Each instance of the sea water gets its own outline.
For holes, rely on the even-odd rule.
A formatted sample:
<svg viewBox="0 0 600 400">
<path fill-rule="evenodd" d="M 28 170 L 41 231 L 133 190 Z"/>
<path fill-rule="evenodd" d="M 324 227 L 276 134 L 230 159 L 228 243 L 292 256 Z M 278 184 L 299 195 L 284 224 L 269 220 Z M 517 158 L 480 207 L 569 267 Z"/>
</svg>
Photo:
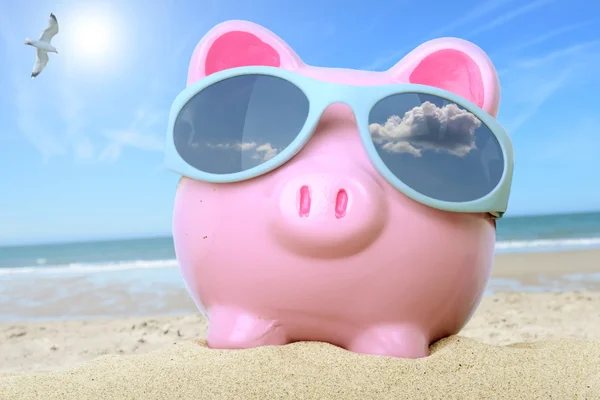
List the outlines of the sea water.
<svg viewBox="0 0 600 400">
<path fill-rule="evenodd" d="M 0 320 L 13 320 L 51 318 L 82 318 L 98 316 L 116 316 L 147 315 L 188 312 L 194 309 L 177 266 L 172 237 L 151 238 L 0 247 Z M 539 216 L 506 217 L 497 222 L 496 253 L 515 252 L 564 251 L 600 247 L 600 213 L 587 213 Z M 516 283 L 505 280 L 491 280 L 488 293 L 495 288 L 533 291 L 553 289 L 538 287 L 515 287 Z M 581 279 L 573 279 L 572 288 L 576 288 Z"/>
</svg>

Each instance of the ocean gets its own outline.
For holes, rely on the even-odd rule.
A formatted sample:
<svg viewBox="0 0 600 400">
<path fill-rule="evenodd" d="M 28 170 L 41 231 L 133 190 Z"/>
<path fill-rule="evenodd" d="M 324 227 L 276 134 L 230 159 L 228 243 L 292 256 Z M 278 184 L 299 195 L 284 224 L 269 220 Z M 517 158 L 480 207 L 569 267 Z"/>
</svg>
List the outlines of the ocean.
<svg viewBox="0 0 600 400">
<path fill-rule="evenodd" d="M 56 273 L 80 270 L 91 271 L 109 271 L 169 267 L 177 267 L 172 237 L 150 238 L 71 243 L 0 247 L 0 274 L 26 274 L 39 272 Z M 497 225 L 497 235 L 496 252 L 546 251 L 600 247 L 600 212 L 588 213 L 540 216 L 508 217 L 500 220 Z"/>
<path fill-rule="evenodd" d="M 0 247 L 0 320 L 91 317 L 100 316 L 123 316 L 189 312 L 194 309 L 178 270 L 171 237 L 152 238 L 4 247 Z M 498 221 L 496 252 L 529 252 L 578 249 L 600 247 L 600 212 L 590 213 L 538 216 L 507 217 Z M 71 301 L 79 294 L 95 300 L 76 305 Z M 500 289 L 514 282 L 494 282 Z"/>
</svg>

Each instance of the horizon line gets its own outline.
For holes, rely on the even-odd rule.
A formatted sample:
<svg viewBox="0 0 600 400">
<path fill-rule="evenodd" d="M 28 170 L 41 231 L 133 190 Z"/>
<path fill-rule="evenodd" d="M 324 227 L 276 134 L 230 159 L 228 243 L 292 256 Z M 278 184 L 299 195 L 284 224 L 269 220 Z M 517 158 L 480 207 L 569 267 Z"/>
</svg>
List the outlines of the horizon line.
<svg viewBox="0 0 600 400">
<path fill-rule="evenodd" d="M 0 243 L 0 248 L 39 246 L 66 245 L 76 244 L 97 243 L 119 241 L 132 241 L 141 240 L 162 239 L 173 238 L 172 232 L 165 232 L 163 233 L 107 236 L 86 237 L 81 239 L 64 239 L 54 240 L 36 239 L 19 241 L 19 243 L 15 242 Z M 585 211 L 561 212 L 552 213 L 526 214 L 511 215 L 503 217 L 500 221 L 508 219 L 528 217 L 526 218 L 535 218 L 552 217 L 564 215 L 575 215 L 600 213 L 600 210 L 589 210 Z"/>
</svg>

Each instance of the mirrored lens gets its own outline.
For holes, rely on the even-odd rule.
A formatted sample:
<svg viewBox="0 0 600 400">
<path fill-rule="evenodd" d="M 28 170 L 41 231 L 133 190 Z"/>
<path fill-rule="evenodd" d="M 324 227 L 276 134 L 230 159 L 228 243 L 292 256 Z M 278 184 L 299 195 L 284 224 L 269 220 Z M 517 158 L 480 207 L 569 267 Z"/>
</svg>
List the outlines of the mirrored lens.
<svg viewBox="0 0 600 400">
<path fill-rule="evenodd" d="M 216 174 L 237 173 L 257 166 L 272 158 L 288 146 L 299 134 L 306 121 L 310 102 L 300 89 L 284 79 L 266 75 L 241 75 L 218 82 L 202 90 L 187 102 L 180 112 L 174 124 L 174 141 L 176 149 L 180 155 L 187 163 L 201 171 Z"/>
<path fill-rule="evenodd" d="M 495 136 L 485 124 L 473 114 L 455 103 L 436 96 L 413 93 L 391 95 L 378 102 L 371 110 L 369 120 L 369 129 L 378 154 L 389 170 L 404 183 L 425 196 L 448 202 L 465 202 L 479 199 L 490 193 L 498 185 L 504 170 L 504 161 L 501 148 Z"/>
</svg>

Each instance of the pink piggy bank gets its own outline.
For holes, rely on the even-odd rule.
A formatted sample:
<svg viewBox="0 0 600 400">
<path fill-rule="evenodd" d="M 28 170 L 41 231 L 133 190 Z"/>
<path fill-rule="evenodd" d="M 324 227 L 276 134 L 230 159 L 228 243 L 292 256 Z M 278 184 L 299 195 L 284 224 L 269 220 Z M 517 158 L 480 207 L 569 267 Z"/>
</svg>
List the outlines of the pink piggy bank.
<svg viewBox="0 0 600 400">
<path fill-rule="evenodd" d="M 181 273 L 197 307 L 209 318 L 208 347 L 222 349 L 237 349 L 304 341 L 325 341 L 356 353 L 412 358 L 428 357 L 430 343 L 460 331 L 478 306 L 490 275 L 495 245 L 495 220 L 483 208 L 495 186 L 502 186 L 505 194 L 492 193 L 506 203 L 512 174 L 509 143 L 493 136 L 485 146 L 475 141 L 475 129 L 496 119 L 501 91 L 494 67 L 482 50 L 467 41 L 450 38 L 432 40 L 416 48 L 388 71 L 376 72 L 307 66 L 285 42 L 267 29 L 247 21 L 229 21 L 212 28 L 198 44 L 191 59 L 186 90 L 200 84 L 204 98 L 196 108 L 185 106 L 193 97 L 189 94 L 173 111 L 181 121 L 170 125 L 175 132 L 167 141 L 167 167 L 184 175 L 176 194 L 173 219 L 174 242 Z M 395 117 L 375 122 L 374 111 L 358 109 L 393 84 L 410 84 L 430 95 L 405 97 L 410 104 L 420 98 L 419 107 L 407 106 Z M 274 78 L 259 84 L 255 77 L 249 85 L 232 68 L 262 66 Z M 484 116 L 469 113 L 453 104 L 436 107 L 435 90 L 447 92 Z M 406 127 L 409 120 L 435 130 L 435 137 L 455 137 L 457 143 L 442 140 L 444 148 L 432 148 L 429 131 L 413 132 Z M 302 90 L 284 96 L 278 92 L 284 76 Z M 263 143 L 249 139 L 271 127 L 276 125 L 272 141 Z M 218 86 L 201 83 L 230 71 L 229 83 Z M 420 166 L 427 157 L 441 160 L 435 171 Z M 475 161 L 455 167 L 450 157 L 464 160 L 476 152 Z M 401 155 L 405 167 L 393 167 L 387 158 Z M 468 204 L 462 209 L 442 205 L 453 201 Z M 247 170 L 258 171 L 252 176 L 231 178 Z M 334 92 L 341 97 L 319 108 Z M 233 130 L 249 140 L 234 142 Z M 447 196 L 447 203 L 426 200 L 435 197 Z M 405 123 L 403 130 L 393 130 L 392 123 Z M 299 128 L 313 117 L 315 126 Z M 302 92 L 312 101 L 310 107 L 303 102 Z M 261 102 L 272 102 L 266 109 Z"/>
</svg>

